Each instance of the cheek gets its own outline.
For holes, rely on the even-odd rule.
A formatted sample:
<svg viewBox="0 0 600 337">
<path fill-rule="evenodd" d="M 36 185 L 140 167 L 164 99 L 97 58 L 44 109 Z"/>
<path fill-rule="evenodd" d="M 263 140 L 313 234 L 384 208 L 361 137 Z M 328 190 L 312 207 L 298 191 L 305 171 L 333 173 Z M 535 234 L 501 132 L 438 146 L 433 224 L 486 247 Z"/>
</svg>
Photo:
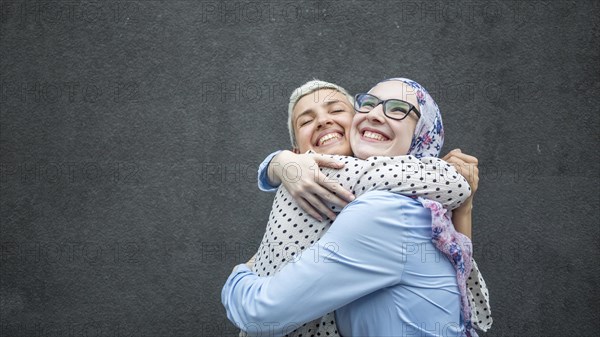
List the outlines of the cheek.
<svg viewBox="0 0 600 337">
<path fill-rule="evenodd" d="M 395 129 L 395 141 L 393 146 L 394 150 L 394 154 L 398 155 L 401 153 L 403 155 L 407 153 L 411 143 L 414 131 L 414 128 L 409 125 L 404 124 L 402 127 Z"/>
<path fill-rule="evenodd" d="M 359 135 L 357 125 L 358 127 L 359 122 L 356 117 L 352 120 L 351 127 L 348 133 L 349 135 L 349 137 L 350 143 L 352 147 L 356 146 L 359 139 Z"/>
<path fill-rule="evenodd" d="M 404 143 L 405 150 L 408 151 L 410 147 L 412 140 L 413 135 L 411 134 L 407 134 L 405 137 L 403 144 Z"/>
<path fill-rule="evenodd" d="M 410 147 L 415 130 L 415 123 L 411 123 L 405 128 L 402 139 L 403 139 L 403 145 L 407 151 Z"/>
<path fill-rule="evenodd" d="M 345 131 L 347 134 L 350 130 L 352 126 L 353 122 L 353 116 L 348 114 L 340 115 L 336 122 L 345 129 Z"/>
<path fill-rule="evenodd" d="M 308 127 L 303 127 L 305 128 L 301 128 L 296 131 L 296 137 L 298 145 L 300 145 L 309 144 L 311 140 L 311 133 Z"/>
<path fill-rule="evenodd" d="M 364 120 L 364 115 L 358 113 L 354 115 L 351 124 L 351 128 L 354 130 L 358 130 L 357 128 L 360 123 Z"/>
</svg>

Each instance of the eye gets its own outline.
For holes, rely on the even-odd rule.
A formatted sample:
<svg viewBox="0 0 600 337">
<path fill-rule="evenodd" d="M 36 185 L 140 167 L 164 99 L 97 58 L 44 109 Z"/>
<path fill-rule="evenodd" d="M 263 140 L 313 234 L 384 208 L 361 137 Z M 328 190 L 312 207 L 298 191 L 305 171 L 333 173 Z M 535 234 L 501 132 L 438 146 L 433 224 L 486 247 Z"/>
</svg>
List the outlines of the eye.
<svg viewBox="0 0 600 337">
<path fill-rule="evenodd" d="M 300 127 L 304 126 L 310 123 L 311 121 L 312 123 L 312 119 L 308 119 L 300 121 L 299 120 Z"/>
<path fill-rule="evenodd" d="M 375 107 L 375 103 L 371 101 L 365 101 L 360 104 L 360 107 L 363 109 L 371 110 L 372 109 Z"/>
<path fill-rule="evenodd" d="M 393 108 L 389 111 L 395 112 L 399 112 L 406 113 L 406 109 L 402 107 L 391 107 Z"/>
<path fill-rule="evenodd" d="M 340 113 L 345 111 L 342 109 L 335 109 L 330 112 L 331 113 Z"/>
<path fill-rule="evenodd" d="M 385 108 L 388 113 L 401 114 L 407 114 L 410 108 L 410 106 L 405 102 L 397 100 L 392 100 L 388 101 Z"/>
</svg>

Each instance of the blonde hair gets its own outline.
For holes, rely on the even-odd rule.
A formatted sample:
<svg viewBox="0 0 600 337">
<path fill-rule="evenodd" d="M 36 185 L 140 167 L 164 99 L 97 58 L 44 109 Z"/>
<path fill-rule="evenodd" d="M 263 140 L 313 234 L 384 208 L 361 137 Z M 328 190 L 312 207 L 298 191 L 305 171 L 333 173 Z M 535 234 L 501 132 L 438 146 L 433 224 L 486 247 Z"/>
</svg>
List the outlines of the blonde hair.
<svg viewBox="0 0 600 337">
<path fill-rule="evenodd" d="M 330 89 L 335 90 L 346 96 L 352 106 L 354 100 L 352 96 L 342 87 L 332 83 L 326 82 L 315 79 L 306 83 L 294 90 L 290 97 L 289 101 L 288 112 L 288 126 L 292 147 L 296 148 L 297 144 L 293 124 L 293 110 L 298 101 L 303 97 L 314 92 L 324 89 Z"/>
</svg>

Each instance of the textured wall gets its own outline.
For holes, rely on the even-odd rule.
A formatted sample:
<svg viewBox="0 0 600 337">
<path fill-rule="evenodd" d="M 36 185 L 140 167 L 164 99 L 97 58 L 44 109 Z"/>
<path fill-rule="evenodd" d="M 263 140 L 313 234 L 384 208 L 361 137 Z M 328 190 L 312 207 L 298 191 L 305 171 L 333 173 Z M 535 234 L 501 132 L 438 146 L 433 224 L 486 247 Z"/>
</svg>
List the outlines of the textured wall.
<svg viewBox="0 0 600 337">
<path fill-rule="evenodd" d="M 314 77 L 342 84 L 352 92 L 364 91 L 381 79 L 398 75 L 411 78 L 426 86 L 441 107 L 447 136 L 443 154 L 456 146 L 480 159 L 481 181 L 475 200 L 474 227 L 475 252 L 490 289 L 495 323 L 488 336 L 596 336 L 599 327 L 599 192 L 598 117 L 600 102 L 600 6 L 598 2 L 520 1 L 428 2 L 404 1 L 205 2 L 159 1 L 86 2 L 1 2 L 0 57 L 0 203 L 1 257 L 0 282 L 1 336 L 231 336 L 237 331 L 226 319 L 220 300 L 220 290 L 232 267 L 250 257 L 260 242 L 273 196 L 257 191 L 255 172 L 258 163 L 273 150 L 287 147 L 286 104 L 291 89 Z"/>
</svg>

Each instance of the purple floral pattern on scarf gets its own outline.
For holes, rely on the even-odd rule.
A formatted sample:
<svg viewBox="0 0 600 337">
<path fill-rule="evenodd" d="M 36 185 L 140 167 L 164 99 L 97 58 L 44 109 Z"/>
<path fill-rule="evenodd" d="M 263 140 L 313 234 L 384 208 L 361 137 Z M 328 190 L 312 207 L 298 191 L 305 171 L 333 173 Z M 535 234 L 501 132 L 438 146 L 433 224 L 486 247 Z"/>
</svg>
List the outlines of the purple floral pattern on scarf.
<svg viewBox="0 0 600 337">
<path fill-rule="evenodd" d="M 472 268 L 472 243 L 469 238 L 455 230 L 451 220 L 451 215 L 442 206 L 439 202 L 418 197 L 423 206 L 431 210 L 432 218 L 432 241 L 439 250 L 446 255 L 456 270 L 458 285 L 461 297 L 461 313 L 464 321 L 466 337 L 478 337 L 471 320 L 471 307 L 467 295 L 467 280 Z M 402 81 L 411 87 L 418 102 L 421 115 L 417 123 L 408 155 L 412 155 L 418 158 L 427 157 L 438 157 L 444 141 L 444 132 L 441 114 L 438 106 L 425 88 L 416 82 L 405 78 L 394 78 L 383 81 Z"/>
</svg>

